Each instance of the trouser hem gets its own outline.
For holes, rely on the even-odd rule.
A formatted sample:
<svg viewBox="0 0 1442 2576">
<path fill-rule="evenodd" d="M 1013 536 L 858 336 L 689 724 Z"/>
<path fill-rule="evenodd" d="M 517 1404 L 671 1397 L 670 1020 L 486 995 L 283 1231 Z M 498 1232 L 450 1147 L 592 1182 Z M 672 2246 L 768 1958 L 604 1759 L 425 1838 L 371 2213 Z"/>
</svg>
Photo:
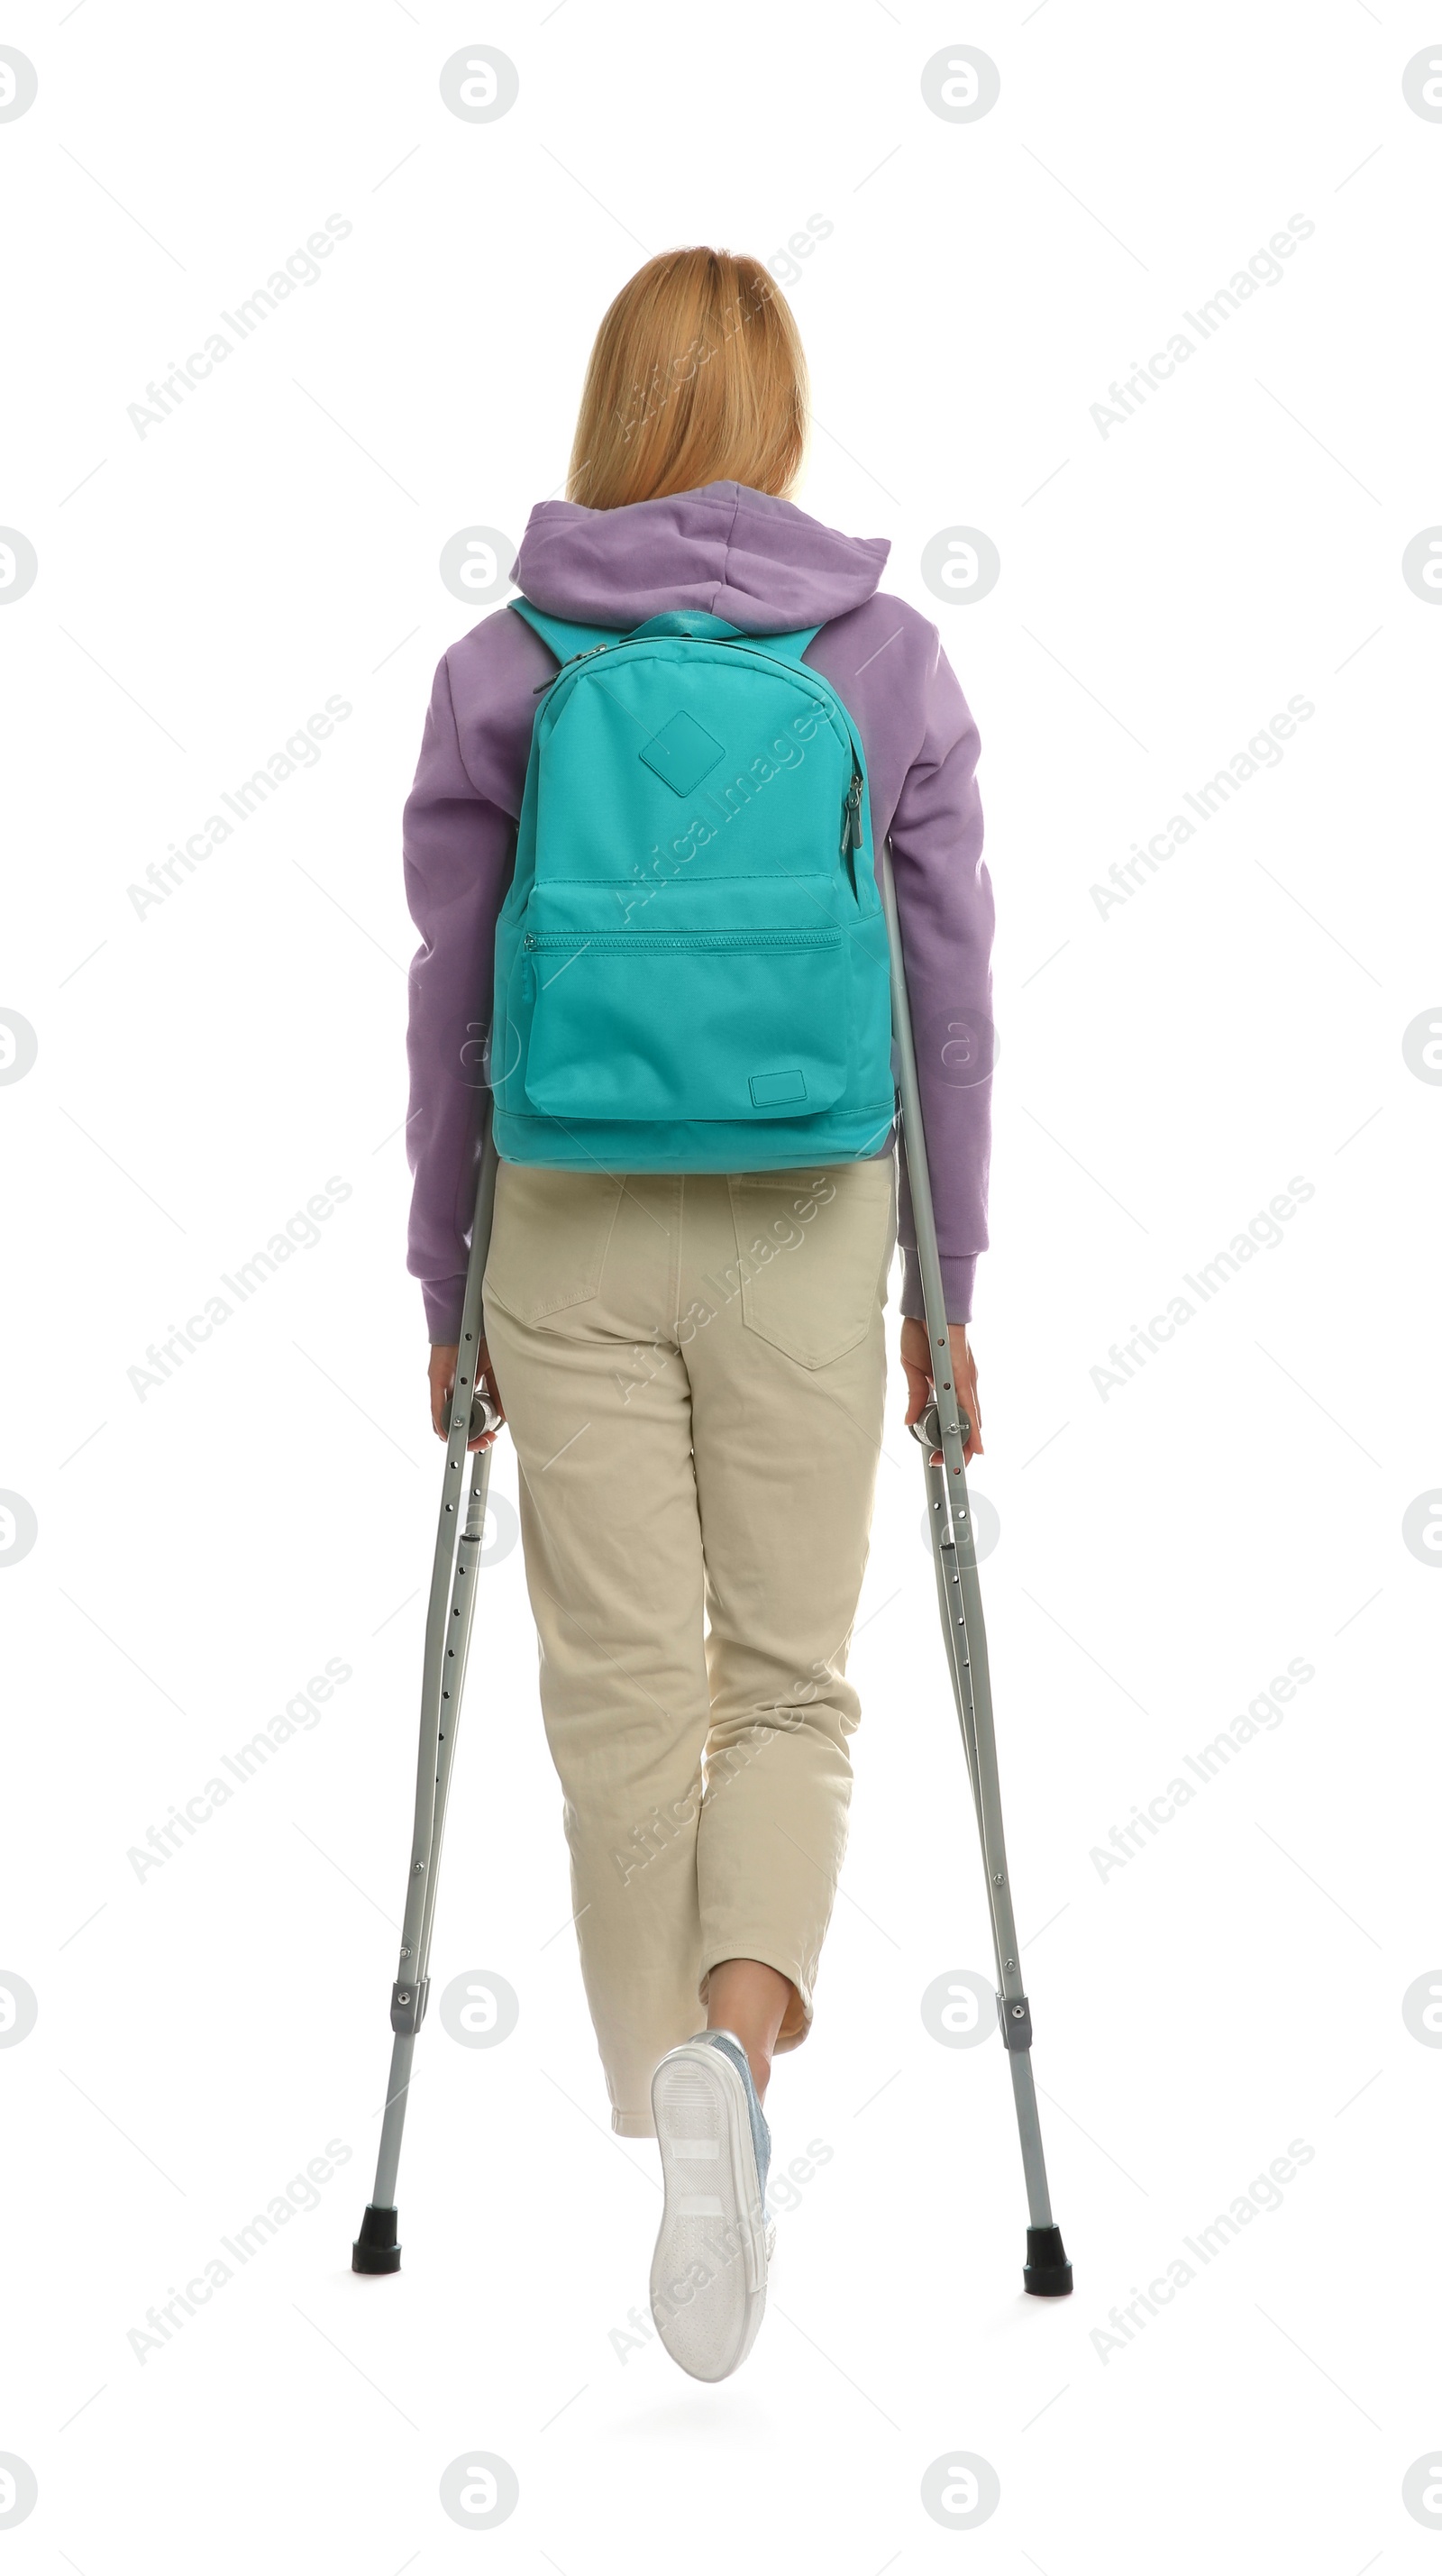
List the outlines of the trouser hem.
<svg viewBox="0 0 1442 2576">
<path fill-rule="evenodd" d="M 786 2053 L 803 2044 L 810 2030 L 814 2014 L 814 1999 L 794 1957 L 786 1958 L 780 1946 L 762 1941 L 749 1942 L 739 1938 L 718 1949 L 701 1974 L 698 1986 L 699 2001 L 706 2006 L 711 1968 L 730 1958 L 752 1959 L 785 1977 L 794 1989 L 792 1999 L 788 2004 L 772 2054 Z"/>
</svg>

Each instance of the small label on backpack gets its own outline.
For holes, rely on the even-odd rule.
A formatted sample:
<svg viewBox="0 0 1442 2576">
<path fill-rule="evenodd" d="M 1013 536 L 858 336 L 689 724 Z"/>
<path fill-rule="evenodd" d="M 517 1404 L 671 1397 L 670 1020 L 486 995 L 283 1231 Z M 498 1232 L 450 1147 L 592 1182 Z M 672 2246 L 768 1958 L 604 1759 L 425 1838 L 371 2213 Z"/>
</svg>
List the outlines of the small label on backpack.
<svg viewBox="0 0 1442 2576">
<path fill-rule="evenodd" d="M 785 1071 L 752 1075 L 749 1084 L 753 1104 L 759 1108 L 781 1105 L 803 1100 L 807 1094 L 804 1073 L 798 1068 Z"/>
</svg>

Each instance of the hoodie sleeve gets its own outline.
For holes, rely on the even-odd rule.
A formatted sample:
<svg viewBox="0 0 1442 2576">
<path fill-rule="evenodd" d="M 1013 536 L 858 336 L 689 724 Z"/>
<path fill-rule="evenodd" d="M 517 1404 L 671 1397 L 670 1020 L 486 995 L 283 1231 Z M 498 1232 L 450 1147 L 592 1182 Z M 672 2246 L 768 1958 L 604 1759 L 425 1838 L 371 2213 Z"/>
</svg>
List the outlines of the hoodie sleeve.
<svg viewBox="0 0 1442 2576">
<path fill-rule="evenodd" d="M 514 819 L 476 786 L 461 752 L 447 655 L 438 665 L 413 788 L 403 811 L 403 846 L 406 901 L 422 940 L 409 972 L 407 1159 L 414 1178 L 406 1267 L 421 1281 L 430 1341 L 453 1344 L 459 1335 L 477 1176 L 483 1099 L 482 1042 L 491 1017 L 495 926 L 513 851 Z"/>
<path fill-rule="evenodd" d="M 889 828 L 948 1321 L 969 1321 L 977 1256 L 988 1246 L 987 1205 L 991 1128 L 993 893 L 982 855 L 983 817 L 975 772 L 980 745 L 978 730 L 934 627 L 929 627 L 922 739 L 902 784 Z M 902 1315 L 924 1314 L 911 1204 L 902 1157 L 898 1237 L 904 1256 Z"/>
</svg>

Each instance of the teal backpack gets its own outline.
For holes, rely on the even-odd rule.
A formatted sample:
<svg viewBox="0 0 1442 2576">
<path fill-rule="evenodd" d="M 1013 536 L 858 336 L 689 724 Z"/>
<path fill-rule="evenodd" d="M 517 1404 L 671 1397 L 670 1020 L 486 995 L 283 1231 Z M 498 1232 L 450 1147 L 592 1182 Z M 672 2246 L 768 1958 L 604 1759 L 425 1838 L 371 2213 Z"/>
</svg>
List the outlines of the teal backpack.
<svg viewBox="0 0 1442 2576">
<path fill-rule="evenodd" d="M 504 1160 L 574 1169 L 699 1172 L 812 1166 L 876 1155 L 886 1144 L 894 1112 L 888 950 L 872 858 L 865 758 L 859 732 L 828 680 L 800 660 L 817 628 L 754 637 L 705 612 L 666 612 L 629 631 L 585 626 L 549 617 L 522 598 L 511 602 L 558 658 L 535 719 L 512 880 L 498 920 L 489 1067 L 497 1151 Z"/>
</svg>

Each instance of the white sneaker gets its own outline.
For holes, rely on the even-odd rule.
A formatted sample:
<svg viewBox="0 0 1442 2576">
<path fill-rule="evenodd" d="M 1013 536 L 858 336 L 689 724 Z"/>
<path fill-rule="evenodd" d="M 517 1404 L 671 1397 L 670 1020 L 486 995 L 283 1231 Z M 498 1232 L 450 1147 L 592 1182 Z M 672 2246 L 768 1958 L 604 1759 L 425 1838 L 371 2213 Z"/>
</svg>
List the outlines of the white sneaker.
<svg viewBox="0 0 1442 2576">
<path fill-rule="evenodd" d="M 650 2097 L 661 2156 L 665 2203 L 651 2270 L 650 2300 L 658 2335 L 673 2359 L 694 2378 L 715 2382 L 731 2374 L 747 2356 L 762 2322 L 776 2227 L 764 2209 L 770 2138 L 744 2048 L 731 2033 L 708 2030 L 667 2053 L 654 2072 Z"/>
</svg>

